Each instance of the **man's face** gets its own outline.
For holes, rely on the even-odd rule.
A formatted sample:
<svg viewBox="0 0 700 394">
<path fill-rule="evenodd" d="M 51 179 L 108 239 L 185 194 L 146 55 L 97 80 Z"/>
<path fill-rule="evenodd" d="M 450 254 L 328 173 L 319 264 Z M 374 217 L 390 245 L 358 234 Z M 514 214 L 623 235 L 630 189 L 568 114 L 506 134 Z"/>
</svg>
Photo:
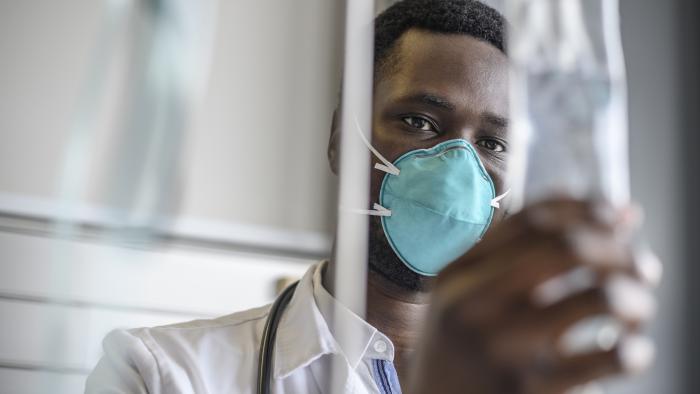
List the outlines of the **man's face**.
<svg viewBox="0 0 700 394">
<path fill-rule="evenodd" d="M 375 81 L 373 111 L 372 145 L 392 162 L 408 151 L 430 147 L 450 139 L 464 139 L 475 147 L 484 166 L 494 182 L 497 196 L 505 192 L 504 178 L 508 144 L 507 118 L 508 114 L 508 65 L 506 56 L 495 47 L 466 35 L 440 34 L 413 29 L 406 32 L 396 44 L 393 55 L 398 57 L 394 66 Z M 370 240 L 370 267 L 399 285 L 413 289 L 427 289 L 429 279 L 412 272 L 395 256 L 385 237 L 379 219 L 371 217 Z M 373 169 L 371 177 L 371 202 L 379 201 L 379 190 L 385 173 Z M 504 210 L 496 210 L 493 220 L 494 224 L 504 218 Z"/>
<path fill-rule="evenodd" d="M 396 60 L 389 69 L 378 76 L 374 87 L 372 145 L 391 163 L 407 152 L 417 149 L 429 148 L 447 140 L 464 139 L 473 145 L 496 187 L 496 196 L 505 192 L 504 182 L 506 159 L 508 152 L 507 118 L 508 112 L 508 65 L 506 56 L 494 46 L 465 35 L 432 33 L 424 30 L 412 29 L 403 34 L 392 50 Z M 379 219 L 373 216 L 370 220 L 369 267 L 402 287 L 418 290 L 429 288 L 430 278 L 419 275 L 407 268 L 393 252 L 387 241 Z M 370 202 L 378 202 L 380 187 L 386 173 L 372 169 Z M 495 210 L 493 224 L 503 219 L 504 210 Z"/>
</svg>

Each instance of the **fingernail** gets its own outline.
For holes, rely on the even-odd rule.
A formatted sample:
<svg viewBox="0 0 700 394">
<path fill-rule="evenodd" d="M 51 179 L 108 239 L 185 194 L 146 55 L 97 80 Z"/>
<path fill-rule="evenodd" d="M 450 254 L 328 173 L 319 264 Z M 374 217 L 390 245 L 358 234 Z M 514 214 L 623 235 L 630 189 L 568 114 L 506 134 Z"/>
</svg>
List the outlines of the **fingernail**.
<svg viewBox="0 0 700 394">
<path fill-rule="evenodd" d="M 612 350 L 619 341 L 622 334 L 622 327 L 618 324 L 614 324 L 610 323 L 605 325 L 599 329 L 596 335 L 595 341 L 597 346 L 600 350 L 607 351 Z"/>
<path fill-rule="evenodd" d="M 605 314 L 587 318 L 576 323 L 567 330 L 559 339 L 558 346 L 563 355 L 571 355 L 584 354 L 596 351 L 602 351 L 610 350 L 617 345 L 622 335 L 623 329 L 622 323 L 618 320 Z"/>
<path fill-rule="evenodd" d="M 596 279 L 593 271 L 586 267 L 578 267 L 566 273 L 548 280 L 536 287 L 532 294 L 532 300 L 535 305 L 543 307 L 553 304 L 576 292 L 582 291 L 591 287 L 595 284 Z"/>
<path fill-rule="evenodd" d="M 655 356 L 655 348 L 654 344 L 649 338 L 637 335 L 632 335 L 623 340 L 619 348 L 619 355 L 621 363 L 625 371 L 635 374 L 642 372 L 648 368 L 652 363 Z"/>
<path fill-rule="evenodd" d="M 656 302 L 649 290 L 637 282 L 621 275 L 617 275 L 609 279 L 605 285 L 605 290 L 609 298 L 612 308 L 617 315 L 630 320 L 641 321 L 649 320 L 656 313 Z"/>
<path fill-rule="evenodd" d="M 637 252 L 637 258 L 635 259 L 635 263 L 642 279 L 647 283 L 655 287 L 660 284 L 663 274 L 663 265 L 656 255 L 650 250 L 648 246 L 642 246 Z"/>
</svg>

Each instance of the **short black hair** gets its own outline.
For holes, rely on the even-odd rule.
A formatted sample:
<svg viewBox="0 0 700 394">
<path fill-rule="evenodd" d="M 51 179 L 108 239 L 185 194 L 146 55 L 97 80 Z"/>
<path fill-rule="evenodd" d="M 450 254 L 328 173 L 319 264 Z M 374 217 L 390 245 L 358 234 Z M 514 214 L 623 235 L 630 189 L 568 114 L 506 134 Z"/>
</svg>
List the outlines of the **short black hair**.
<svg viewBox="0 0 700 394">
<path fill-rule="evenodd" d="M 393 50 L 396 43 L 407 30 L 414 28 L 423 29 L 433 32 L 448 34 L 461 34 L 468 35 L 488 43 L 505 53 L 505 19 L 498 11 L 476 0 L 402 0 L 392 5 L 378 16 L 375 20 L 375 35 L 374 62 L 375 76 L 379 75 L 396 63 L 393 59 Z"/>
</svg>

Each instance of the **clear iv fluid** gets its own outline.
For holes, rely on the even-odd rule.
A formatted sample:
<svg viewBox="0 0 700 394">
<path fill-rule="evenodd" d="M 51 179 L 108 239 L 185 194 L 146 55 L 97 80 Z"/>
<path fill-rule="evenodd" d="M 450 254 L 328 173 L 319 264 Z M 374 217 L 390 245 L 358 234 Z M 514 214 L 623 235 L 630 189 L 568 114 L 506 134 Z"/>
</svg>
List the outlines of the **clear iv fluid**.
<svg viewBox="0 0 700 394">
<path fill-rule="evenodd" d="M 625 171 L 617 167 L 626 166 L 626 152 L 616 152 L 626 148 L 626 142 L 621 136 L 623 126 L 614 118 L 621 115 L 614 110 L 613 93 L 614 89 L 610 80 L 603 77 L 589 76 L 573 73 L 550 72 L 529 75 L 526 81 L 528 89 L 535 90 L 538 94 L 531 94 L 526 104 L 530 134 L 528 144 L 527 167 L 525 178 L 524 192 L 527 200 L 537 200 L 551 196 L 562 195 L 577 198 L 597 198 L 618 201 L 627 199 L 623 185 L 615 182 L 625 182 Z"/>
<path fill-rule="evenodd" d="M 557 196 L 565 196 L 581 199 L 605 199 L 619 206 L 629 201 L 629 191 L 626 94 L 625 70 L 619 30 L 619 18 L 616 0 L 510 0 L 508 8 L 512 25 L 509 46 L 512 61 L 511 82 L 511 116 L 514 124 L 512 131 L 514 143 L 509 170 L 510 181 L 515 192 L 515 206 Z"/>
<path fill-rule="evenodd" d="M 508 181 L 512 188 L 514 209 L 545 199 L 561 196 L 583 199 L 604 199 L 618 206 L 629 203 L 629 182 L 626 78 L 620 34 L 618 0 L 506 0 L 507 19 L 511 22 L 508 45 L 511 62 L 511 148 L 508 167 Z M 597 319 L 584 319 L 565 334 L 559 346 L 574 353 L 603 350 L 617 340 L 617 320 L 608 316 Z M 553 299 L 561 299 L 594 284 L 596 280 L 576 284 L 580 277 L 573 271 L 554 278 Z M 589 269 L 583 268 L 584 278 L 593 274 Z"/>
</svg>

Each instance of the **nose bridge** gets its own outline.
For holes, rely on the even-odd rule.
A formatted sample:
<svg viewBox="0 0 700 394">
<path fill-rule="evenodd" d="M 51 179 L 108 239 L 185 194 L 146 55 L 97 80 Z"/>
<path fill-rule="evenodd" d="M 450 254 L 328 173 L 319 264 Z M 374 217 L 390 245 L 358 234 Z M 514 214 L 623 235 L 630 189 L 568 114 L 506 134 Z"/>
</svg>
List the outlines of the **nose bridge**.
<svg viewBox="0 0 700 394">
<path fill-rule="evenodd" d="M 460 111 L 460 116 L 455 117 L 453 124 L 444 132 L 448 139 L 462 139 L 471 142 L 476 134 L 480 126 L 480 116 L 472 110 L 468 108 L 466 108 Z"/>
</svg>

